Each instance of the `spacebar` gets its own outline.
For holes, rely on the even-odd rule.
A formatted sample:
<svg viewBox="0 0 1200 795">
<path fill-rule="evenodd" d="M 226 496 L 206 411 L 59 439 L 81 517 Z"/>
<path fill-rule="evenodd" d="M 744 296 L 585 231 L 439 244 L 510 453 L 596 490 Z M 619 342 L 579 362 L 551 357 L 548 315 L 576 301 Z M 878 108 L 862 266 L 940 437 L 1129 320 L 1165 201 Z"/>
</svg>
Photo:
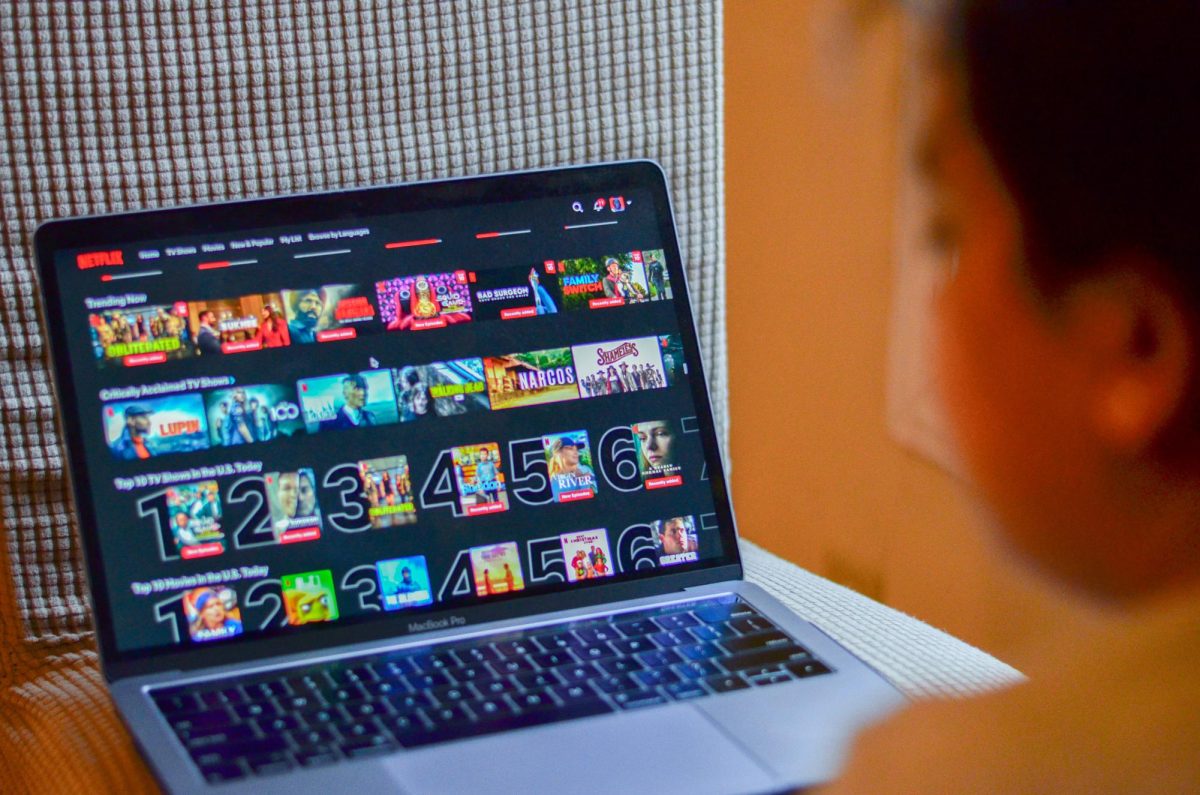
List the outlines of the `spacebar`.
<svg viewBox="0 0 1200 795">
<path fill-rule="evenodd" d="M 427 731 L 413 732 L 399 738 L 404 747 L 415 747 L 495 733 L 613 712 L 613 708 L 598 698 L 575 701 L 561 707 L 527 711 L 522 713 L 484 721 L 470 722 L 442 726 Z"/>
</svg>

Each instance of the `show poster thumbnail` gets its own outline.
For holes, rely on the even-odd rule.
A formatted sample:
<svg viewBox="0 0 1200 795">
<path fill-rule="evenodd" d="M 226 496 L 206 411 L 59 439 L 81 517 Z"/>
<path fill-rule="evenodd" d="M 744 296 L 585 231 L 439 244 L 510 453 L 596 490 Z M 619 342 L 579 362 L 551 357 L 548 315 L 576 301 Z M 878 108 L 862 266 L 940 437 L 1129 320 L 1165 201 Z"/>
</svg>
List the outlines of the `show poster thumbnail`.
<svg viewBox="0 0 1200 795">
<path fill-rule="evenodd" d="M 639 467 L 645 488 L 651 490 L 682 485 L 681 467 L 677 462 L 677 450 L 678 434 L 674 423 L 666 420 L 652 420 L 633 424 L 631 428 L 633 440 L 637 446 Z"/>
<path fill-rule="evenodd" d="M 526 267 L 504 268 L 470 273 L 475 316 L 479 320 L 512 320 L 558 313 L 562 301 L 556 265 L 552 260 L 539 267 Z"/>
<path fill-rule="evenodd" d="M 234 637 L 243 633 L 244 629 L 237 600 L 236 592 L 231 588 L 226 586 L 217 588 L 209 587 L 196 588 L 185 592 L 181 599 L 190 637 L 193 642 L 206 642 Z"/>
<path fill-rule="evenodd" d="M 559 264 L 564 305 L 568 309 L 599 309 L 651 301 L 649 286 L 641 252 L 635 251 L 623 254 L 609 255 L 598 258 L 579 258 L 562 260 Z"/>
<path fill-rule="evenodd" d="M 309 433 L 391 424 L 398 421 L 399 415 L 391 370 L 379 369 L 349 374 L 341 374 L 303 379 L 298 382 L 297 389 L 304 425 Z"/>
<path fill-rule="evenodd" d="M 472 317 L 472 303 L 467 271 L 462 270 L 451 273 L 437 273 L 400 277 L 377 282 L 376 289 L 381 319 L 388 331 L 433 329 L 470 321 Z"/>
<path fill-rule="evenodd" d="M 352 284 L 333 284 L 321 286 L 305 287 L 283 291 L 282 296 L 287 323 L 287 331 L 293 344 L 309 344 L 349 339 L 380 330 L 377 320 L 378 313 L 372 301 L 369 287 Z"/>
<path fill-rule="evenodd" d="M 321 535 L 321 515 L 317 500 L 317 480 L 312 468 L 302 468 L 297 470 L 268 473 L 265 478 L 268 503 L 273 531 L 276 541 L 282 544 L 304 542 L 319 539 Z"/>
<path fill-rule="evenodd" d="M 563 534 L 560 538 L 567 567 L 568 582 L 577 582 L 582 580 L 600 578 L 612 576 L 611 557 L 606 532 L 603 528 L 579 532 Z"/>
<path fill-rule="evenodd" d="M 641 251 L 649 292 L 650 301 L 671 300 L 673 295 L 663 249 Z"/>
<path fill-rule="evenodd" d="M 658 337 L 641 337 L 574 346 L 572 350 L 578 381 L 578 392 L 581 397 L 590 398 L 666 387 L 666 382 Z"/>
<path fill-rule="evenodd" d="M 214 390 L 204 394 L 210 444 L 214 447 L 225 447 L 269 441 L 281 436 L 292 436 L 305 430 L 294 391 L 282 385 L 253 385 Z"/>
<path fill-rule="evenodd" d="M 418 366 L 406 366 L 395 370 L 395 389 L 399 406 L 400 422 L 408 422 L 431 416 L 447 417 L 489 408 L 483 361 L 479 357 L 441 362 Z"/>
<path fill-rule="evenodd" d="M 160 363 L 193 355 L 193 348 L 187 323 L 188 309 L 186 302 L 178 302 L 171 305 L 154 305 L 131 308 L 106 310 L 90 313 L 88 319 L 92 345 L 100 367 L 111 366 L 136 366 Z"/>
<path fill-rule="evenodd" d="M 579 395 L 571 350 L 566 347 L 484 358 L 484 364 L 491 409 L 498 410 L 577 399 Z"/>
<path fill-rule="evenodd" d="M 359 461 L 358 467 L 362 488 L 362 494 L 368 505 L 368 515 L 372 528 L 384 528 L 415 523 L 417 518 L 407 457 L 402 455 Z"/>
<path fill-rule="evenodd" d="M 106 441 L 114 457 L 119 460 L 145 459 L 163 455 L 207 449 L 209 445 L 207 423 L 202 399 L 197 393 L 184 395 L 107 403 L 101 411 Z"/>
<path fill-rule="evenodd" d="M 482 597 L 513 592 L 523 590 L 524 586 L 517 545 L 511 541 L 493 545 L 470 548 L 470 557 L 477 595 Z"/>
<path fill-rule="evenodd" d="M 659 343 L 663 366 L 668 386 L 673 386 L 686 381 L 688 371 L 680 335 L 676 334 L 659 336 Z"/>
<path fill-rule="evenodd" d="M 287 323 L 282 307 L 283 301 L 279 292 L 205 301 L 193 301 L 188 304 L 189 326 L 197 354 L 202 356 L 245 352 L 290 345 Z"/>
<path fill-rule="evenodd" d="M 694 516 L 680 516 L 652 522 L 653 535 L 660 566 L 666 566 L 695 561 L 698 559 L 698 537 Z"/>
<path fill-rule="evenodd" d="M 579 430 L 571 432 L 542 436 L 542 443 L 546 458 L 549 478 L 555 502 L 572 502 L 594 498 L 598 489 L 587 431 Z"/>
<path fill-rule="evenodd" d="M 434 601 L 425 556 L 415 556 L 378 561 L 376 567 L 382 604 L 385 610 L 393 611 L 430 604 Z"/>
<path fill-rule="evenodd" d="M 292 625 L 302 625 L 312 623 L 334 621 L 339 617 L 335 588 L 331 570 L 321 570 L 305 573 L 285 575 L 281 577 L 281 587 L 288 623 Z"/>
<path fill-rule="evenodd" d="M 486 443 L 452 448 L 452 454 L 461 508 L 468 516 L 472 516 L 506 511 L 509 505 L 501 463 L 498 443 Z"/>
<path fill-rule="evenodd" d="M 189 559 L 213 556 L 221 553 L 225 550 L 222 526 L 222 510 L 218 484 L 214 479 L 193 483 L 173 486 L 166 489 L 166 498 L 172 537 L 177 551 L 182 558 Z"/>
</svg>

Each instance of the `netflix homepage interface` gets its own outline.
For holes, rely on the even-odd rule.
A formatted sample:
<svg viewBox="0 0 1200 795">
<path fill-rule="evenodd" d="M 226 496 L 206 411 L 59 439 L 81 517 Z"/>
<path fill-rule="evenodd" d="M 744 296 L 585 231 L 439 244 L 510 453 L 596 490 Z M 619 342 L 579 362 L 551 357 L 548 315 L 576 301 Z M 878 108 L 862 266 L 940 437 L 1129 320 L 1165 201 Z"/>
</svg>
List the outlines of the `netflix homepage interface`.
<svg viewBox="0 0 1200 795">
<path fill-rule="evenodd" d="M 632 195 L 540 200 L 221 234 L 58 252 L 62 323 L 66 331 L 86 463 L 119 650 L 235 643 L 327 625 L 401 617 L 396 632 L 419 626 L 423 613 L 680 569 L 723 555 L 713 500 L 677 317 L 680 263 L 667 261 L 651 197 Z"/>
</svg>

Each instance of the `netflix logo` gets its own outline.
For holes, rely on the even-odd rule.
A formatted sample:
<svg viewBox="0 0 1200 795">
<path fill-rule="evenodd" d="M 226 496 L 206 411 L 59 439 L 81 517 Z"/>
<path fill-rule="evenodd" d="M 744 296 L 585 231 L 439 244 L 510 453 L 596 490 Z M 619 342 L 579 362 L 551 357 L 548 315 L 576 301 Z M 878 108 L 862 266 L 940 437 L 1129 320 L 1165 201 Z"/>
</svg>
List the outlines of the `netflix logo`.
<svg viewBox="0 0 1200 795">
<path fill-rule="evenodd" d="M 84 270 L 98 267 L 111 266 L 124 266 L 122 250 L 107 251 L 90 252 L 77 255 L 76 259 L 78 268 Z"/>
</svg>

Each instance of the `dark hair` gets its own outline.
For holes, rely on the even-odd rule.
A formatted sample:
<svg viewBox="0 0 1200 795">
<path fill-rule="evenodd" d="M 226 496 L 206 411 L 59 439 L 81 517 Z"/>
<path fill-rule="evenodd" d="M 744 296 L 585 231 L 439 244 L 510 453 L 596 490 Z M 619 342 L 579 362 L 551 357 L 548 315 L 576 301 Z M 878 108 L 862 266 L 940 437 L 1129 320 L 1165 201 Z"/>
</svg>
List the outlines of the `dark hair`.
<svg viewBox="0 0 1200 795">
<path fill-rule="evenodd" d="M 955 0 L 948 23 L 949 52 L 963 67 L 968 110 L 1018 207 L 1031 275 L 1037 285 L 1049 293 L 1097 267 L 1106 254 L 1125 252 L 1149 254 L 1200 314 L 1200 27 L 1200 1 L 1173 0 Z"/>
</svg>

